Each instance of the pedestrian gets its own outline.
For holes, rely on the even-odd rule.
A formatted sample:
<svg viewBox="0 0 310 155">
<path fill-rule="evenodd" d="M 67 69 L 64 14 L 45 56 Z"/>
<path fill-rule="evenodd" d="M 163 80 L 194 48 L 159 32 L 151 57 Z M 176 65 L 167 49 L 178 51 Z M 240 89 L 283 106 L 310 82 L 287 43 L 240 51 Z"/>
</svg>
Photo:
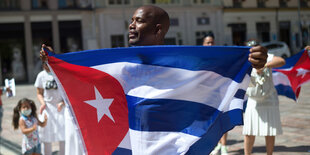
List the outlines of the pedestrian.
<svg viewBox="0 0 310 155">
<path fill-rule="evenodd" d="M 217 155 L 221 150 L 221 155 L 228 155 L 228 151 L 227 146 L 226 147 L 228 133 L 225 133 L 221 138 L 218 144 L 211 153 L 210 155 Z M 214 46 L 215 44 L 215 38 L 213 33 L 212 32 L 208 32 L 205 36 L 203 40 L 203 46 Z"/>
<path fill-rule="evenodd" d="M 38 125 L 42 127 L 46 126 L 47 121 L 47 117 L 48 116 L 44 115 L 44 122 L 39 121 L 36 112 L 36 107 L 34 101 L 31 100 L 26 98 L 22 98 L 24 99 L 19 100 L 18 104 L 15 106 L 13 114 L 13 119 L 12 123 L 15 130 L 19 128 L 23 134 L 22 149 L 22 153 L 26 155 L 30 154 L 33 155 L 37 155 L 41 154 L 41 148 L 40 141 L 38 133 L 37 126 Z"/>
<path fill-rule="evenodd" d="M 255 136 L 265 136 L 266 145 L 266 149 L 267 155 L 271 155 L 273 152 L 275 141 L 275 136 L 282 134 L 282 130 L 280 116 L 278 95 L 274 86 L 272 78 L 272 72 L 271 68 L 280 67 L 284 65 L 285 61 L 283 58 L 268 54 L 267 62 L 263 68 L 259 69 L 253 69 L 251 73 L 251 81 L 246 93 L 247 93 L 248 97 L 247 106 L 245 111 L 244 118 L 243 134 L 245 135 L 244 140 L 244 154 L 249 155 L 252 153 L 252 149 L 255 141 Z"/>
<path fill-rule="evenodd" d="M 0 134 L 2 131 L 2 124 L 3 112 L 3 108 L 2 97 L 1 99 L 2 93 L 3 95 L 6 91 L 7 92 L 11 93 L 11 89 L 8 87 L 4 87 L 0 89 Z"/>
<path fill-rule="evenodd" d="M 43 63 L 44 70 L 38 74 L 34 85 L 37 89 L 37 97 L 41 105 L 40 110 L 40 114 L 46 114 L 49 120 L 45 128 L 39 128 L 39 132 L 42 143 L 43 141 L 42 149 L 44 155 L 52 155 L 52 142 L 59 142 L 59 154 L 64 155 L 65 151 L 65 136 L 64 109 L 63 111 L 64 104 L 63 100 L 59 92 L 58 93 L 58 88 L 56 82 L 49 69 L 46 63 Z"/>
<path fill-rule="evenodd" d="M 214 46 L 215 44 L 215 38 L 213 33 L 212 32 L 208 32 L 205 36 L 203 40 L 203 46 Z"/>
<path fill-rule="evenodd" d="M 149 5 L 147 6 L 143 6 L 138 8 L 134 13 L 132 17 L 131 22 L 129 25 L 129 36 L 128 34 L 129 42 L 129 46 L 144 46 L 163 45 L 165 36 L 168 31 L 170 25 L 170 21 L 169 16 L 167 12 L 161 8 L 154 6 Z M 252 47 L 250 51 L 249 60 L 254 68 L 262 68 L 266 62 L 267 56 L 267 49 L 261 46 Z M 42 45 L 42 49 L 40 53 L 40 56 L 43 62 L 47 61 L 48 58 L 45 53 L 43 49 L 48 46 Z"/>
</svg>

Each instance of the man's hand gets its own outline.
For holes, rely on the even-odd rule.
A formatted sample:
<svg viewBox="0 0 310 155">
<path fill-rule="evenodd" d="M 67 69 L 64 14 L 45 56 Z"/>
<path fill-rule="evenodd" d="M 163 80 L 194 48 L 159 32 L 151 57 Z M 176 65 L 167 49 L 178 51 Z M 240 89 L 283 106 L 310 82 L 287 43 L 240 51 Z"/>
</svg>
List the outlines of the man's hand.
<svg viewBox="0 0 310 155">
<path fill-rule="evenodd" d="M 47 55 L 44 50 L 44 48 L 46 48 L 50 51 L 52 52 L 54 50 L 49 46 L 44 45 L 46 44 L 42 44 L 41 50 L 40 53 L 40 60 L 41 58 L 42 62 L 44 62 L 48 61 L 48 59 Z"/>
<path fill-rule="evenodd" d="M 249 58 L 248 59 L 251 63 L 253 68 L 254 68 L 258 69 L 263 68 L 267 61 L 267 56 L 268 58 L 267 51 L 268 51 L 265 47 L 261 46 L 254 46 L 256 47 L 252 47 L 250 50 Z"/>
<path fill-rule="evenodd" d="M 310 46 L 306 46 L 305 48 L 306 50 L 310 50 Z"/>
</svg>

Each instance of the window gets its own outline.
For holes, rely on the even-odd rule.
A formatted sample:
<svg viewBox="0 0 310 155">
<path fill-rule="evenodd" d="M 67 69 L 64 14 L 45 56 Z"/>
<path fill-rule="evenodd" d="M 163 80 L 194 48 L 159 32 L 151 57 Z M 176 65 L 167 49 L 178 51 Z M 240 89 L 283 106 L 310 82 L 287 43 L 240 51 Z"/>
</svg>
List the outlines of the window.
<svg viewBox="0 0 310 155">
<path fill-rule="evenodd" d="M 265 1 L 267 0 L 257 0 L 257 4 L 258 8 L 265 8 L 266 6 L 265 5 Z"/>
<path fill-rule="evenodd" d="M 65 9 L 80 8 L 90 8 L 91 6 L 91 0 L 58 0 L 58 5 L 60 9 Z"/>
<path fill-rule="evenodd" d="M 242 0 L 233 0 L 233 7 L 236 8 L 241 8 L 242 6 Z"/>
<path fill-rule="evenodd" d="M 280 7 L 287 7 L 288 6 L 287 3 L 288 0 L 279 0 L 279 3 Z"/>
<path fill-rule="evenodd" d="M 83 49 L 82 44 L 82 36 L 81 21 L 77 21 L 59 21 L 59 30 L 60 44 L 61 52 L 70 52 L 79 51 Z"/>
<path fill-rule="evenodd" d="M 48 0 L 32 0 L 32 8 L 35 9 L 48 9 Z"/>
<path fill-rule="evenodd" d="M 211 0 L 193 0 L 193 3 L 196 4 L 207 4 L 211 3 Z"/>
<path fill-rule="evenodd" d="M 20 0 L 0 0 L 0 9 L 3 10 L 10 10 L 14 9 L 12 10 L 20 9 Z"/>
<path fill-rule="evenodd" d="M 146 1 L 150 4 L 180 4 L 180 1 L 182 0 L 148 0 Z"/>
<path fill-rule="evenodd" d="M 112 48 L 119 47 L 124 47 L 125 46 L 124 39 L 124 35 L 112 35 L 111 38 L 111 46 Z"/>
<path fill-rule="evenodd" d="M 197 25 L 209 25 L 210 23 L 209 18 L 207 17 L 198 17 L 197 20 Z"/>
<path fill-rule="evenodd" d="M 167 45 L 177 45 L 176 38 L 165 38 L 164 40 L 164 44 Z"/>
<path fill-rule="evenodd" d="M 233 45 L 244 46 L 244 44 L 246 40 L 246 29 L 247 31 L 246 24 L 244 23 L 236 23 L 232 24 L 228 24 L 229 27 L 231 27 L 232 33 L 232 37 Z"/>
<path fill-rule="evenodd" d="M 308 8 L 308 1 L 310 0 L 300 0 L 300 7 L 304 8 Z"/>
<path fill-rule="evenodd" d="M 127 5 L 130 4 L 130 0 L 108 0 L 108 4 L 111 5 L 125 5 L 123 4 Z"/>
<path fill-rule="evenodd" d="M 270 24 L 267 22 L 263 22 L 259 23 L 256 23 L 257 37 L 261 42 L 269 42 L 270 40 Z"/>
<path fill-rule="evenodd" d="M 3 81 L 3 79 L 8 78 L 10 79 L 14 77 L 15 81 L 18 83 L 27 81 L 27 63 L 26 58 L 24 30 L 24 23 L 1 23 L 0 26 L 0 60 L 0 67 L 1 73 L 0 80 Z"/>
<path fill-rule="evenodd" d="M 170 18 L 170 26 L 179 26 L 179 22 L 178 18 Z"/>
</svg>

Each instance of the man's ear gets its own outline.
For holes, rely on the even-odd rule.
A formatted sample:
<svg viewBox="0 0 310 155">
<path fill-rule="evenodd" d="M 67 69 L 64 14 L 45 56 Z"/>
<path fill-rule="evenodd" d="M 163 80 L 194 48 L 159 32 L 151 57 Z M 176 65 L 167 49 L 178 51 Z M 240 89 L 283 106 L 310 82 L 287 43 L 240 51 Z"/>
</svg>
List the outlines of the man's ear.
<svg viewBox="0 0 310 155">
<path fill-rule="evenodd" d="M 160 24 L 156 24 L 156 31 L 155 32 L 156 36 L 161 36 L 163 31 L 162 30 L 162 25 Z"/>
</svg>

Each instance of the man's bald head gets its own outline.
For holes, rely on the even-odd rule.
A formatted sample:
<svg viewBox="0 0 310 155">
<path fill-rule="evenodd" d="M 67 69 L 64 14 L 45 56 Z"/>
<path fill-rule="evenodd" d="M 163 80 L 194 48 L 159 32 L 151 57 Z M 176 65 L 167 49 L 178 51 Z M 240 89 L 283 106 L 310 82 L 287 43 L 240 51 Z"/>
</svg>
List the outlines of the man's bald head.
<svg viewBox="0 0 310 155">
<path fill-rule="evenodd" d="M 170 20 L 168 15 L 166 11 L 161 8 L 154 6 L 142 6 L 136 10 L 132 18 L 132 22 L 129 26 L 129 44 L 133 46 L 139 46 L 156 45 L 160 45 L 164 43 L 164 38 L 166 34 L 168 31 L 170 24 Z"/>
<path fill-rule="evenodd" d="M 149 17 L 153 18 L 154 25 L 155 24 L 161 24 L 163 28 L 164 33 L 165 35 L 168 31 L 170 25 L 170 21 L 168 13 L 166 11 L 159 7 L 150 5 L 146 5 L 148 6 L 143 6 L 137 9 L 143 9 L 147 10 Z"/>
</svg>

